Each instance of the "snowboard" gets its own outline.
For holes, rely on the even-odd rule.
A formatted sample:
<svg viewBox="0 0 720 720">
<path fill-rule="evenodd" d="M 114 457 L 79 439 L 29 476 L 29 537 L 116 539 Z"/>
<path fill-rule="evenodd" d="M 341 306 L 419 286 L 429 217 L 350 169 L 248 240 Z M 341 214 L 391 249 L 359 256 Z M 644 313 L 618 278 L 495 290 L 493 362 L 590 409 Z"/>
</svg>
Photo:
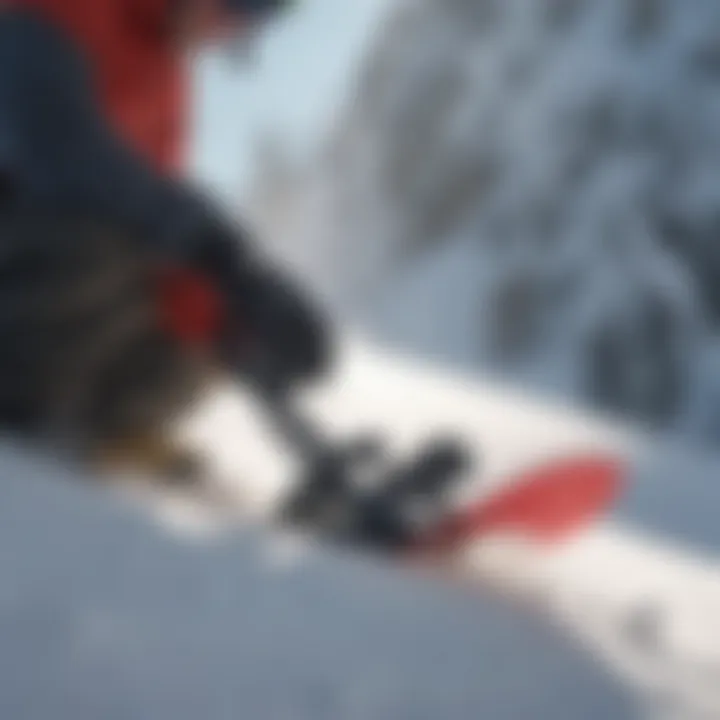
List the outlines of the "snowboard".
<svg viewBox="0 0 720 720">
<path fill-rule="evenodd" d="M 607 453 L 577 453 L 549 459 L 520 471 L 477 499 L 457 501 L 457 494 L 467 480 L 482 489 L 482 451 L 461 436 L 439 436 L 425 441 L 413 456 L 399 460 L 388 455 L 377 437 L 362 437 L 341 447 L 333 447 L 307 417 L 301 417 L 285 396 L 263 396 L 262 401 L 289 445 L 305 462 L 305 473 L 296 484 L 297 490 L 280 513 L 280 520 L 353 544 L 391 553 L 451 554 L 467 545 L 499 533 L 519 535 L 531 543 L 559 543 L 593 523 L 613 506 L 622 490 L 623 462 Z"/>
<path fill-rule="evenodd" d="M 447 518 L 440 520 L 437 526 L 429 529 L 415 542 L 418 550 L 426 549 L 450 553 L 470 543 L 482 541 L 484 537 L 497 533 L 521 535 L 529 541 L 544 545 L 562 543 L 600 519 L 612 509 L 622 491 L 623 481 L 623 462 L 608 455 L 594 454 L 577 454 L 550 459 L 506 478 L 499 488 L 449 514 Z"/>
</svg>

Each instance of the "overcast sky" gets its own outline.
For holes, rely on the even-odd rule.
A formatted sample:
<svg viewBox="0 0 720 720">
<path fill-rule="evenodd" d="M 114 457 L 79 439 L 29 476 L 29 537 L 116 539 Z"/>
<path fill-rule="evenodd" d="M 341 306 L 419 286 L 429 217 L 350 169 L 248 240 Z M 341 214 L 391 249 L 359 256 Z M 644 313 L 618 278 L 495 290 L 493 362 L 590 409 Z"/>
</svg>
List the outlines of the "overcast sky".
<svg viewBox="0 0 720 720">
<path fill-rule="evenodd" d="M 317 138 L 330 111 L 342 92 L 345 80 L 388 0 L 300 0 L 296 9 L 264 34 L 255 64 L 247 68 L 232 66 L 227 57 L 209 56 L 198 63 L 196 88 L 197 102 L 192 165 L 197 176 L 216 187 L 226 197 L 239 196 L 246 180 L 253 134 L 262 127 L 274 127 L 296 147 L 306 147 Z"/>
</svg>

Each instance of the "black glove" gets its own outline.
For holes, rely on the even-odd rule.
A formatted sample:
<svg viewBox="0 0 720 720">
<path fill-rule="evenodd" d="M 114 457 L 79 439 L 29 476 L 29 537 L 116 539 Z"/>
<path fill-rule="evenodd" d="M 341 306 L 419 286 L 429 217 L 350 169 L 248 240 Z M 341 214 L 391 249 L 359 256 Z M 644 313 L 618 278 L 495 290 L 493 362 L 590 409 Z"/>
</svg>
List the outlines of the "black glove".
<svg viewBox="0 0 720 720">
<path fill-rule="evenodd" d="M 228 362 L 240 372 L 245 372 L 255 380 L 287 388 L 302 381 L 312 381 L 323 374 L 330 363 L 331 353 L 326 320 L 299 288 L 286 277 L 268 269 L 255 267 L 240 273 L 229 303 L 229 314 L 223 345 Z"/>
<path fill-rule="evenodd" d="M 197 266 L 214 279 L 225 299 L 226 317 L 220 344 L 221 357 L 229 367 L 251 379 L 287 387 L 302 381 L 314 380 L 324 373 L 331 361 L 331 351 L 326 320 L 303 291 L 291 279 L 272 269 L 251 254 L 251 243 L 236 231 L 219 226 L 206 234 L 198 245 L 200 251 L 196 259 Z"/>
</svg>

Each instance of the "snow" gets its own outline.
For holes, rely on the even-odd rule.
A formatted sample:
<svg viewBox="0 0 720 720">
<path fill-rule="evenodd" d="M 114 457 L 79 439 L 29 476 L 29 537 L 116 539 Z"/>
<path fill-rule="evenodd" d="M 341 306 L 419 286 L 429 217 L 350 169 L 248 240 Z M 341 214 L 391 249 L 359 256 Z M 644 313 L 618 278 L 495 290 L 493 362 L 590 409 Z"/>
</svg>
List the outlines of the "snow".
<svg viewBox="0 0 720 720">
<path fill-rule="evenodd" d="M 346 345 L 335 375 L 300 400 L 337 437 L 370 428 L 385 433 L 393 450 L 406 453 L 437 431 L 463 436 L 477 451 L 478 469 L 468 475 L 457 501 L 491 492 L 518 470 L 571 451 L 605 451 L 627 460 L 630 486 L 608 518 L 558 548 L 529 546 L 519 537 L 491 537 L 458 556 L 459 584 L 264 531 L 257 522 L 289 488 L 294 464 L 244 393 L 220 387 L 181 430 L 187 439 L 205 450 L 216 473 L 235 489 L 242 508 L 233 516 L 217 516 L 197 502 L 85 485 L 49 460 L 31 459 L 9 445 L 0 451 L 3 481 L 0 529 L 1 709 L 6 717 L 141 718 L 247 717 L 260 718 L 465 718 L 479 714 L 492 718 L 678 718 L 696 720 L 716 717 L 720 705 L 715 682 L 720 634 L 715 611 L 720 600 L 720 563 L 717 558 L 717 460 L 675 441 L 669 442 L 560 406 L 531 400 L 523 393 L 433 364 L 386 353 L 355 339 Z"/>
<path fill-rule="evenodd" d="M 202 538 L 162 526 L 121 495 L 83 485 L 49 461 L 26 457 L 9 446 L 2 448 L 3 501 L 0 507 L 0 713 L 6 718 L 110 718 L 139 720 L 215 718 L 371 720 L 486 717 L 495 718 L 638 718 L 636 700 L 593 660 L 557 631 L 509 607 L 485 590 L 462 591 L 356 558 L 342 558 L 317 550 L 299 566 L 287 566 L 281 571 L 266 562 L 263 538 L 248 528 Z M 218 436 L 238 428 L 216 428 Z M 242 452 L 250 455 L 249 438 Z"/>
<path fill-rule="evenodd" d="M 563 450 L 608 447 L 630 462 L 632 488 L 609 520 L 555 555 L 541 558 L 505 538 L 468 559 L 470 566 L 543 599 L 623 677 L 664 698 L 665 705 L 679 702 L 678 717 L 720 713 L 713 685 L 718 672 L 720 639 L 714 620 L 718 599 L 717 458 L 700 451 L 696 440 L 718 440 L 719 418 L 717 246 L 719 132 L 717 91 L 720 6 L 707 0 L 413 0 L 393 3 L 326 146 L 294 197 L 288 188 L 253 207 L 276 254 L 290 262 L 326 300 L 344 327 L 354 325 L 380 345 L 414 358 L 410 365 L 373 360 L 351 380 L 344 376 L 325 413 L 331 422 L 383 426 L 402 445 L 424 434 L 433 421 L 458 426 L 482 447 L 487 488 L 519 467 Z M 658 612 L 661 618 L 640 644 L 623 628 L 644 624 Z M 573 403 L 607 414 L 595 423 L 569 410 Z M 632 420 L 666 433 L 650 438 L 627 426 Z M 529 402 L 528 391 L 557 403 L 555 410 Z M 416 374 L 418 357 L 435 367 Z"/>
<path fill-rule="evenodd" d="M 706 0 L 481 0 L 391 2 L 357 77 L 349 78 L 345 104 L 325 147 L 292 200 L 267 202 L 263 227 L 281 256 L 289 259 L 331 303 L 343 323 L 352 322 L 388 345 L 484 372 L 495 372 L 523 386 L 712 440 L 717 430 L 718 382 L 716 356 L 718 255 L 715 248 L 720 140 L 717 92 L 717 45 L 720 5 Z M 598 345 L 615 358 L 614 374 L 596 360 Z"/>
<path fill-rule="evenodd" d="M 720 599 L 720 567 L 716 513 L 720 493 L 714 481 L 720 470 L 718 459 L 676 439 L 648 434 L 597 415 L 579 414 L 567 406 L 550 404 L 469 373 L 464 374 L 406 356 L 392 356 L 359 342 L 348 345 L 335 377 L 304 399 L 308 406 L 337 437 L 371 428 L 381 433 L 399 455 L 409 452 L 435 433 L 450 433 L 465 439 L 476 451 L 477 469 L 469 473 L 458 501 L 490 493 L 524 468 L 572 453 L 599 452 L 623 459 L 626 465 L 625 491 L 608 517 L 560 547 L 546 549 L 524 543 L 521 537 L 495 536 L 467 549 L 458 559 L 458 569 L 474 587 L 493 588 L 542 609 L 541 615 L 571 638 L 587 643 L 588 653 L 645 701 L 659 703 L 667 713 L 674 704 L 685 718 L 716 717 L 720 702 L 713 678 L 720 665 L 720 633 L 715 610 Z M 231 437 L 219 431 L 220 418 L 231 427 L 230 416 L 246 417 L 247 408 L 227 394 L 216 399 L 195 430 L 209 444 L 214 438 L 219 453 L 231 444 Z M 280 479 L 288 464 L 269 453 L 260 461 L 268 474 Z M 634 627 L 648 622 L 643 642 L 638 641 Z"/>
</svg>

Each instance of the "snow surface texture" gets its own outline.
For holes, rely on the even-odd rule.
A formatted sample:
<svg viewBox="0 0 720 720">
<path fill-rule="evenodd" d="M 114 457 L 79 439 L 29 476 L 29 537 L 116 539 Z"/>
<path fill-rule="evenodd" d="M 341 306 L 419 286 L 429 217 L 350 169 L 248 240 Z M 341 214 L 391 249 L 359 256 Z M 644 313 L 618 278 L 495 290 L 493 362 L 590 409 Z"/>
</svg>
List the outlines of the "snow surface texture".
<svg viewBox="0 0 720 720">
<path fill-rule="evenodd" d="M 518 471 L 553 457 L 598 451 L 626 460 L 628 487 L 607 521 L 560 548 L 547 552 L 523 545 L 521 538 L 493 537 L 478 546 L 470 546 L 461 562 L 468 576 L 512 591 L 546 609 L 571 636 L 587 642 L 588 649 L 653 707 L 651 717 L 710 718 L 720 715 L 720 698 L 715 679 L 720 668 L 720 632 L 716 610 L 720 601 L 720 563 L 716 511 L 720 497 L 716 479 L 720 473 L 718 460 L 664 439 L 660 441 L 598 418 L 577 415 L 566 408 L 531 403 L 522 394 L 410 360 L 388 357 L 362 346 L 350 346 L 334 379 L 307 400 L 312 409 L 337 436 L 368 428 L 384 434 L 396 454 L 407 453 L 434 433 L 456 433 L 475 449 L 480 469 L 469 473 L 461 498 L 491 492 Z M 231 437 L 217 434 L 220 427 L 233 427 L 232 416 L 248 417 L 228 395 L 201 421 L 197 438 L 225 453 L 225 469 L 230 470 L 232 454 L 241 467 L 241 450 L 230 451 Z M 270 453 L 253 457 L 278 483 L 287 466 Z"/>
<path fill-rule="evenodd" d="M 371 562 L 298 545 L 290 557 L 276 552 L 296 543 L 257 532 L 252 523 L 224 525 L 200 506 L 160 496 L 141 513 L 135 499 L 88 490 L 54 465 L 2 448 L 3 501 L 0 507 L 0 659 L 0 714 L 9 718 L 208 718 L 375 720 L 485 717 L 492 720 L 550 718 L 707 720 L 718 716 L 720 564 L 717 559 L 718 461 L 698 457 L 559 407 L 533 405 L 517 393 L 351 345 L 331 382 L 303 400 L 337 437 L 371 428 L 385 433 L 394 452 L 405 453 L 438 431 L 459 434 L 479 449 L 482 471 L 470 472 L 464 495 L 490 492 L 516 470 L 571 451 L 599 450 L 619 454 L 634 468 L 632 487 L 608 520 L 557 551 L 543 552 L 498 537 L 460 557 L 467 582 L 463 588 Z M 288 488 L 293 459 L 278 450 L 277 439 L 241 394 L 221 389 L 182 430 L 187 439 L 207 452 L 214 472 L 234 488 L 248 518 L 262 516 Z M 512 602 L 500 592 L 517 591 L 529 604 Z M 174 527 L 150 520 L 173 520 Z"/>
<path fill-rule="evenodd" d="M 556 407 L 532 403 L 518 393 L 402 358 L 392 358 L 356 344 L 349 346 L 334 378 L 305 401 L 336 437 L 371 429 L 386 438 L 392 451 L 400 457 L 437 433 L 459 435 L 474 448 L 477 462 L 457 500 L 490 493 L 527 467 L 572 453 L 599 452 L 626 460 L 628 487 L 606 520 L 557 548 L 543 549 L 515 535 L 495 535 L 467 548 L 456 559 L 456 569 L 472 588 L 491 587 L 517 596 L 574 640 L 579 641 L 627 688 L 631 688 L 651 718 L 708 719 L 720 714 L 720 692 L 715 681 L 720 667 L 720 631 L 716 610 L 720 601 L 720 564 L 716 511 L 720 495 L 715 479 L 720 472 L 718 461 L 673 443 L 657 441 L 622 427 Z M 240 478 L 246 507 L 262 512 L 271 507 L 287 487 L 289 458 L 279 453 L 269 426 L 251 431 L 252 408 L 234 393 L 224 393 L 215 398 L 188 428 L 191 440 L 213 450 L 218 474 Z M 253 443 L 237 443 L 238 433 Z"/>
<path fill-rule="evenodd" d="M 652 423 L 720 440 L 720 382 L 717 345 L 720 262 L 717 241 L 720 200 L 720 5 L 714 0 L 408 0 L 394 3 L 349 91 L 323 156 L 308 173 L 301 197 L 292 197 L 277 167 L 259 182 L 257 211 L 281 254 L 303 269 L 341 315 L 363 323 L 375 336 L 432 357 L 503 374 L 518 382 Z"/>
<path fill-rule="evenodd" d="M 82 486 L 55 467 L 3 448 L 0 517 L 0 716 L 10 719 L 219 720 L 400 720 L 489 718 L 493 720 L 534 720 L 539 717 L 597 720 L 639 718 L 633 698 L 596 663 L 558 634 L 482 593 L 464 594 L 398 575 L 396 571 L 319 554 L 296 571 L 275 572 L 263 561 L 262 544 L 254 533 L 231 533 L 205 542 L 170 535 L 128 506 Z M 233 433 L 238 426 L 215 427 L 213 434 Z"/>
</svg>

